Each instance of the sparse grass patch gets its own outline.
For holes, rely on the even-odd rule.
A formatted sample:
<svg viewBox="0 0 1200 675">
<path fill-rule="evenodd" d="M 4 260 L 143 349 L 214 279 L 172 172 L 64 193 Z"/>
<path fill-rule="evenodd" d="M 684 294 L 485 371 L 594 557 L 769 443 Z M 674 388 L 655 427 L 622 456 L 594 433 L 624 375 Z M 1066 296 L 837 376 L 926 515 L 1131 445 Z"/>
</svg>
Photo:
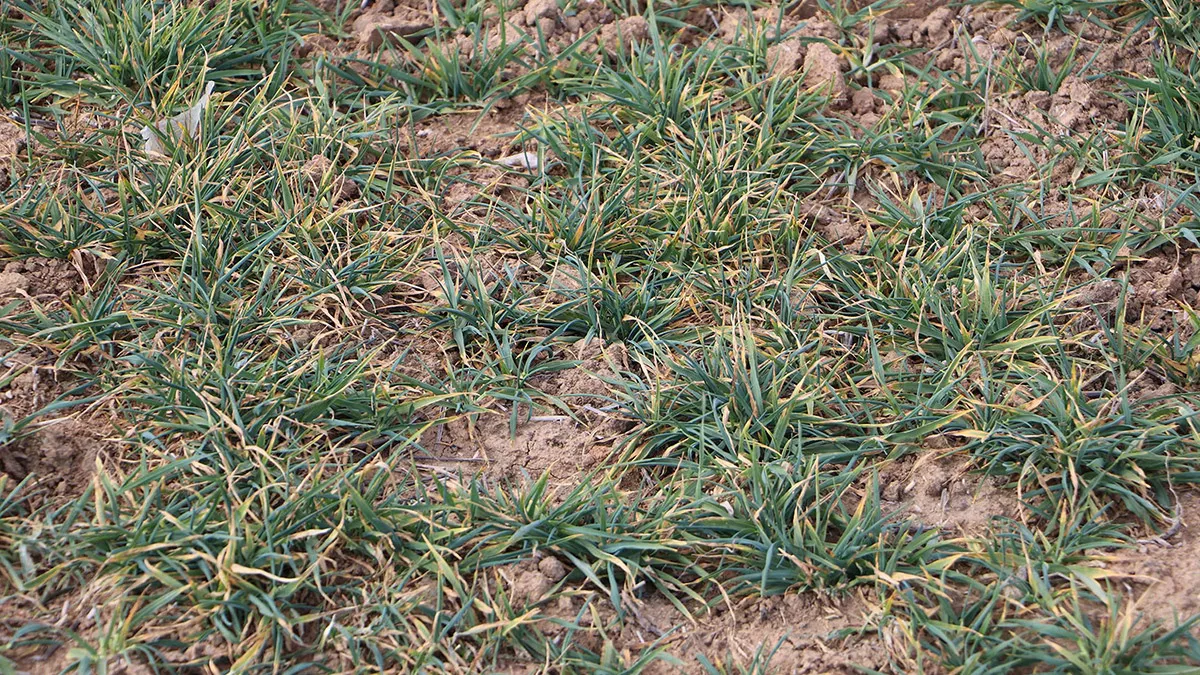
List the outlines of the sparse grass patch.
<svg viewBox="0 0 1200 675">
<path fill-rule="evenodd" d="M 1200 479 L 1200 202 L 1195 191 L 1200 120 L 1194 10 L 1175 1 L 1025 0 L 940 9 L 907 19 L 900 1 L 773 6 L 707 2 L 443 2 L 374 46 L 350 21 L 378 27 L 429 9 L 414 3 L 16 1 L 0 9 L 0 638 L 0 672 L 265 671 L 516 673 L 1029 672 L 1190 672 L 1200 665 L 1193 578 L 1195 485 Z M 165 153 L 146 154 L 138 129 L 192 105 L 207 81 L 218 84 L 195 135 L 164 138 Z"/>
</svg>

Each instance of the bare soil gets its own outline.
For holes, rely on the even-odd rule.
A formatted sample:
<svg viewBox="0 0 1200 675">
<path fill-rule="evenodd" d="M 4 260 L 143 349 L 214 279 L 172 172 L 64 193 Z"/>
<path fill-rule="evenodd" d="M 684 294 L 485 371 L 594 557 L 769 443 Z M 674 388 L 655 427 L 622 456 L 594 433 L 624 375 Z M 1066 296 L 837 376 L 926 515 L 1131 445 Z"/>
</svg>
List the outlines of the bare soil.
<svg viewBox="0 0 1200 675">
<path fill-rule="evenodd" d="M 8 477 L 10 487 L 27 478 L 33 481 L 38 499 L 68 500 L 75 497 L 92 480 L 97 456 L 104 443 L 103 431 L 108 425 L 98 417 L 74 413 L 41 417 L 16 439 L 0 445 L 0 475 Z M 19 348 L 4 340 L 0 340 L 0 418 L 12 423 L 34 414 L 62 398 L 77 384 L 74 377 L 56 367 L 53 355 Z M 93 261 L 78 257 L 68 261 L 33 258 L 7 263 L 0 274 L 0 306 L 16 307 L 33 304 L 45 311 L 56 308 L 73 293 L 81 292 L 101 270 Z"/>
<path fill-rule="evenodd" d="M 1020 518 L 1020 502 L 1013 490 L 997 487 L 991 479 L 979 477 L 970 458 L 957 457 L 943 449 L 932 449 L 923 454 L 903 458 L 880 475 L 880 487 L 885 506 L 928 527 L 942 529 L 952 534 L 978 536 L 986 534 L 996 518 Z"/>
<path fill-rule="evenodd" d="M 577 345 L 575 354 L 568 355 L 580 365 L 540 376 L 537 387 L 546 394 L 563 402 L 568 409 L 530 412 L 525 406 L 518 411 L 514 433 L 510 411 L 468 416 L 450 424 L 436 427 L 426 433 L 421 443 L 433 464 L 453 473 L 482 473 L 492 479 L 535 479 L 548 470 L 557 485 L 568 489 L 578 483 L 580 474 L 596 467 L 609 456 L 631 424 L 613 409 L 613 391 L 609 382 L 629 365 L 623 345 L 607 345 L 597 338 Z"/>
<path fill-rule="evenodd" d="M 681 666 L 655 662 L 646 672 L 655 675 L 678 673 L 701 675 L 706 673 L 699 656 L 712 663 L 743 664 L 771 655 L 771 673 L 859 673 L 863 667 L 877 669 L 887 666 L 887 655 L 877 631 L 856 632 L 857 628 L 871 622 L 872 602 L 865 596 L 832 597 L 810 592 L 762 598 L 746 597 L 712 607 L 686 606 L 686 614 L 664 597 L 654 592 L 638 598 L 625 593 L 622 599 L 622 618 L 600 595 L 589 592 L 560 598 L 556 605 L 540 608 L 545 617 L 538 627 L 552 636 L 564 632 L 564 624 L 596 629 L 580 642 L 600 652 L 605 635 L 624 654 L 634 654 L 652 645 L 662 646 Z M 567 573 L 568 565 L 552 556 L 540 556 L 495 572 L 512 599 L 533 604 L 548 594 Z M 541 672 L 531 664 L 512 663 L 506 674 Z"/>
<path fill-rule="evenodd" d="M 1200 612 L 1200 538 L 1200 495 L 1192 490 L 1179 495 L 1179 522 L 1161 536 L 1142 539 L 1136 549 L 1127 549 L 1115 553 L 1108 569 L 1126 576 L 1126 590 L 1135 600 L 1133 611 L 1169 626 Z M 1200 636 L 1200 627 L 1193 630 Z"/>
</svg>

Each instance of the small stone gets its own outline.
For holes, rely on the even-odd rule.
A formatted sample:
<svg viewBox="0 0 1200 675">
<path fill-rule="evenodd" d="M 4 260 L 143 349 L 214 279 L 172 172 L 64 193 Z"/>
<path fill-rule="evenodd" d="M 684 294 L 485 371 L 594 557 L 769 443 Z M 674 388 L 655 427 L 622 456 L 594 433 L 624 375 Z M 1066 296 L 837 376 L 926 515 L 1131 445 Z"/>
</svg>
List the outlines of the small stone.
<svg viewBox="0 0 1200 675">
<path fill-rule="evenodd" d="M 862 115 L 870 113 L 874 111 L 876 98 L 871 90 L 863 88 L 854 92 L 851 98 L 851 111 L 857 115 Z"/>
<path fill-rule="evenodd" d="M 820 43 L 815 43 L 809 46 L 804 62 L 805 73 L 805 82 L 810 88 L 823 91 L 835 100 L 845 100 L 847 86 L 839 65 L 837 56 L 827 45 Z"/>
<path fill-rule="evenodd" d="M 15 296 L 22 292 L 27 291 L 29 286 L 29 280 L 23 275 L 13 272 L 0 273 L 0 297 L 6 297 Z"/>
<path fill-rule="evenodd" d="M 554 582 L 561 580 L 567 575 L 567 570 L 560 560 L 553 556 L 549 556 L 538 562 L 538 568 L 542 575 Z"/>
<path fill-rule="evenodd" d="M 605 25 L 600 32 L 600 44 L 608 54 L 615 54 L 621 51 L 627 51 L 635 44 L 645 41 L 649 36 L 649 25 L 646 19 L 640 16 L 630 16 L 612 24 Z"/>
<path fill-rule="evenodd" d="M 425 30 L 432 28 L 432 24 L 425 20 L 419 19 L 387 17 L 378 18 L 374 15 L 368 15 L 359 18 L 355 23 L 357 40 L 362 46 L 369 50 L 377 49 L 386 42 L 392 42 L 402 38 L 407 39 Z"/>
<path fill-rule="evenodd" d="M 801 63 L 804 51 L 803 45 L 797 37 L 772 45 L 767 52 L 767 64 L 769 74 L 773 76 L 790 74 L 797 71 Z"/>
<path fill-rule="evenodd" d="M 531 0 L 525 4 L 524 13 L 524 17 L 526 25 L 532 26 L 539 23 L 540 19 L 549 19 L 553 20 L 557 18 L 559 10 L 556 0 Z"/>
</svg>

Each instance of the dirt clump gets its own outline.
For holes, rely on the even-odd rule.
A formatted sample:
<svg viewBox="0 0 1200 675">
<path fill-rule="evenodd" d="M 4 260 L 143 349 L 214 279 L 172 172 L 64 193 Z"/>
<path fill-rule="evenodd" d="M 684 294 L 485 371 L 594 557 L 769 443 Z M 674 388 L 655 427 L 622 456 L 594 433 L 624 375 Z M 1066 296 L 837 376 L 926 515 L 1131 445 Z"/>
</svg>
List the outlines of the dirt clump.
<svg viewBox="0 0 1200 675">
<path fill-rule="evenodd" d="M 9 477 L 9 488 L 30 476 L 42 495 L 73 497 L 90 479 L 95 467 L 95 458 L 103 443 L 99 430 L 105 427 L 100 419 L 69 417 L 48 417 L 41 413 L 47 406 L 64 398 L 79 381 L 75 376 L 58 369 L 54 364 L 54 356 L 50 351 L 39 355 L 16 349 L 0 340 L 0 346 L 10 347 L 7 352 L 0 352 L 0 433 L 16 422 L 30 423 L 15 433 L 16 438 L 8 439 L 0 434 L 0 473 Z"/>
<path fill-rule="evenodd" d="M 12 182 L 12 160 L 24 150 L 27 141 L 24 129 L 0 116 L 0 189 L 6 189 Z"/>
<path fill-rule="evenodd" d="M 498 573 L 505 583 L 510 597 L 515 604 L 535 604 L 543 600 L 556 583 L 566 578 L 569 572 L 567 566 L 555 556 L 537 552 L 531 558 L 512 565 L 498 568 Z"/>
<path fill-rule="evenodd" d="M 338 49 L 339 43 L 334 39 L 328 36 L 317 33 L 314 33 L 301 36 L 299 43 L 296 48 L 296 57 L 303 58 L 326 54 L 336 53 Z"/>
<path fill-rule="evenodd" d="M 0 446 L 0 472 L 18 482 L 32 475 L 37 486 L 59 496 L 69 496 L 77 493 L 90 480 L 93 473 L 95 460 L 101 441 L 90 426 L 69 417 L 46 421 L 30 436 Z"/>
<path fill-rule="evenodd" d="M 1195 271 L 1192 265 L 1181 266 L 1178 256 L 1167 253 L 1152 256 L 1147 260 L 1131 268 L 1129 272 L 1129 294 L 1127 298 L 1127 317 L 1147 323 L 1154 329 L 1170 329 L 1170 316 L 1176 313 L 1172 309 L 1176 302 L 1197 302 L 1197 286 L 1200 280 L 1191 276 Z"/>
<path fill-rule="evenodd" d="M 956 11 L 948 7 L 942 6 L 935 9 L 923 18 L 918 18 L 919 22 L 914 33 L 915 39 L 923 41 L 926 45 L 935 44 L 941 44 L 949 41 L 952 36 L 956 15 Z"/>
<path fill-rule="evenodd" d="M 650 28 L 646 19 L 641 16 L 633 15 L 607 25 L 600 29 L 599 37 L 600 45 L 605 52 L 611 55 L 628 51 L 635 45 L 646 41 L 649 37 Z"/>
<path fill-rule="evenodd" d="M 786 75 L 799 69 L 803 60 L 805 52 L 803 44 L 798 40 L 785 40 L 771 45 L 767 52 L 767 59 L 768 73 L 774 76 Z"/>
<path fill-rule="evenodd" d="M 320 187 L 327 174 L 331 173 L 333 166 L 332 161 L 322 155 L 315 155 L 302 166 L 300 172 L 314 187 Z M 358 186 L 351 180 L 340 174 L 334 173 L 330 179 L 328 193 L 331 197 L 334 205 L 356 198 L 359 194 Z"/>
<path fill-rule="evenodd" d="M 372 51 L 387 43 L 394 43 L 401 39 L 410 41 L 422 32 L 432 29 L 434 25 L 429 14 L 424 10 L 411 7 L 402 4 L 397 6 L 389 0 L 384 0 L 371 5 L 367 12 L 354 19 L 351 30 L 361 48 Z"/>
<path fill-rule="evenodd" d="M 18 272 L 0 272 L 0 299 L 22 295 L 29 289 L 29 279 Z"/>
<path fill-rule="evenodd" d="M 1188 310 L 1200 307 L 1200 252 L 1192 251 L 1159 250 L 1142 256 L 1125 255 L 1118 265 L 1125 267 L 1126 284 L 1111 278 L 1077 281 L 1078 287 L 1065 302 L 1068 308 L 1093 310 L 1102 320 L 1112 323 L 1124 292 L 1125 321 L 1164 335 L 1180 331 L 1187 333 L 1186 321 L 1181 320 Z M 1091 327 L 1095 322 L 1086 316 L 1077 322 L 1081 328 Z M 1190 338 L 1190 334 L 1182 334 L 1183 339 Z"/>
<path fill-rule="evenodd" d="M 559 9 L 556 0 L 531 0 L 524 6 L 524 21 L 527 26 L 536 26 L 540 20 L 544 19 L 557 20 L 559 13 Z"/>
<path fill-rule="evenodd" d="M 947 0 L 909 0 L 892 9 L 888 10 L 887 19 L 908 19 L 921 18 L 929 16 L 934 12 L 946 8 Z"/>
<path fill-rule="evenodd" d="M 13 261 L 6 264 L 0 274 L 0 297 L 11 296 L 21 292 L 36 299 L 46 300 L 58 298 L 66 294 L 78 291 L 85 285 L 83 277 L 71 262 L 67 261 L 42 258 L 30 258 L 22 261 Z"/>
<path fill-rule="evenodd" d="M 805 84 L 810 88 L 829 95 L 837 108 L 846 101 L 847 85 L 837 57 L 827 45 L 820 43 L 814 43 L 808 47 L 804 58 Z"/>
<path fill-rule="evenodd" d="M 1128 115 L 1128 108 L 1120 99 L 1105 92 L 1094 82 L 1090 82 L 1076 75 L 1070 75 L 1063 82 L 1057 91 L 1052 96 L 1050 102 L 1049 119 L 1065 130 L 1082 131 L 1092 127 L 1126 123 Z"/>
<path fill-rule="evenodd" d="M 0 117 L 0 162 L 15 156 L 25 148 L 26 140 L 24 129 L 9 120 Z"/>
<path fill-rule="evenodd" d="M 870 205 L 854 203 L 853 208 L 837 208 L 826 200 L 813 198 L 801 203 L 801 212 L 816 231 L 832 246 L 847 253 L 858 254 L 866 250 L 868 244 L 867 237 L 867 219 L 863 212 Z"/>
<path fill-rule="evenodd" d="M 1127 394 L 1129 399 L 1136 403 L 1164 403 L 1179 392 L 1178 387 L 1153 368 L 1133 370 L 1128 377 Z"/>
</svg>

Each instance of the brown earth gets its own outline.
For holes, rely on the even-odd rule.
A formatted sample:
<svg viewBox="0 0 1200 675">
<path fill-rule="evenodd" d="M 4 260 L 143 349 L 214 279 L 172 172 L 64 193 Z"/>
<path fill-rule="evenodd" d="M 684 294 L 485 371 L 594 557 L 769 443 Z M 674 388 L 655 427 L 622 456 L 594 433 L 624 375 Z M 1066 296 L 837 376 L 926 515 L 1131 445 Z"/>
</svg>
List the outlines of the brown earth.
<svg viewBox="0 0 1200 675">
<path fill-rule="evenodd" d="M 13 160 L 24 150 L 26 142 L 25 130 L 8 119 L 0 118 L 0 189 L 6 188 L 13 181 Z M 0 281 L 0 295 L 3 291 L 3 285 Z"/>
<path fill-rule="evenodd" d="M 67 500 L 76 496 L 90 481 L 95 469 L 96 458 L 103 444 L 104 421 L 90 416 L 59 415 L 36 418 L 15 440 L 0 445 L 0 475 L 7 476 L 9 489 L 29 476 L 39 499 Z M 11 343 L 0 339 L 0 419 L 12 424 L 36 413 L 58 400 L 78 384 L 75 377 L 57 368 L 53 354 L 20 349 Z M 80 256 L 74 262 L 34 258 L 6 263 L 0 275 L 0 307 L 19 309 L 31 302 L 45 309 L 56 307 L 69 295 L 83 290 L 101 270 L 93 259 Z"/>
<path fill-rule="evenodd" d="M 881 497 L 885 508 L 928 527 L 943 529 L 954 535 L 980 536 L 986 534 L 994 518 L 1019 518 L 1020 504 L 1013 490 L 997 487 L 992 480 L 972 472 L 973 464 L 969 458 L 956 457 L 946 449 L 945 440 L 937 435 L 935 442 L 925 444 L 933 447 L 922 454 L 903 458 L 880 474 Z"/>
<path fill-rule="evenodd" d="M 563 403 L 568 410 L 549 408 L 531 413 L 523 406 L 519 412 L 514 434 L 509 410 L 498 410 L 469 418 L 464 416 L 451 423 L 430 429 L 420 441 L 424 452 L 416 455 L 418 462 L 428 461 L 442 472 L 470 474 L 481 473 L 493 480 L 535 478 L 549 470 L 555 485 L 569 489 L 576 484 L 581 473 L 595 468 L 611 453 L 631 424 L 613 407 L 613 388 L 606 380 L 620 377 L 620 371 L 628 369 L 628 358 L 622 345 L 607 345 L 598 338 L 576 345 L 574 353 L 566 356 L 580 362 L 578 366 L 539 376 L 534 385 L 552 399 Z"/>
<path fill-rule="evenodd" d="M 53 594 L 53 598 L 44 605 L 30 595 L 9 595 L 0 603 L 0 644 L 10 648 L 2 655 L 15 663 L 15 672 L 31 675 L 58 675 L 70 668 L 78 668 L 78 661 L 69 654 L 74 643 L 70 637 L 72 633 L 96 643 L 95 635 L 112 617 L 107 610 L 126 589 L 99 587 L 76 587 L 67 591 Z M 129 653 L 107 660 L 106 672 L 123 675 L 147 675 L 154 672 Z M 25 631 L 20 639 L 15 639 L 14 633 L 23 627 Z M 31 625 L 37 625 L 37 631 L 28 632 Z"/>
<path fill-rule="evenodd" d="M 1134 612 L 1142 614 L 1147 618 L 1173 627 L 1179 620 L 1200 613 L 1200 566 L 1196 565 L 1200 557 L 1200 495 L 1193 490 L 1179 494 L 1178 527 L 1172 526 L 1159 536 L 1150 535 L 1140 540 L 1136 549 L 1121 550 L 1113 555 L 1108 569 L 1123 575 L 1128 575 L 1124 582 L 1127 593 L 1135 601 Z M 1200 635 L 1200 626 L 1193 631 Z"/>
<path fill-rule="evenodd" d="M 73 261 L 38 258 L 30 258 L 6 263 L 0 273 L 0 300 L 11 299 L 17 296 L 22 296 L 44 301 L 50 301 L 61 298 L 66 294 L 79 291 L 87 285 L 89 280 L 83 273 L 81 266 L 84 259 L 80 257 L 78 265 Z M 89 259 L 89 276 L 97 275 L 101 267 Z"/>
<path fill-rule="evenodd" d="M 701 675 L 708 673 L 699 657 L 715 664 L 749 664 L 758 655 L 761 663 L 770 655 L 770 673 L 858 673 L 862 667 L 886 671 L 890 656 L 883 641 L 876 632 L 858 632 L 859 627 L 870 623 L 874 610 L 867 596 L 833 597 L 811 592 L 762 598 L 746 597 L 716 604 L 711 610 L 685 602 L 686 615 L 664 596 L 653 592 L 641 597 L 622 593 L 623 619 L 602 595 L 587 590 L 560 596 L 555 605 L 542 607 L 538 627 L 552 637 L 564 633 L 566 623 L 586 629 L 574 637 L 583 646 L 599 652 L 606 638 L 624 655 L 633 655 L 653 645 L 663 646 L 670 659 L 654 663 L 645 672 L 655 675 L 678 673 Z M 529 560 L 497 570 L 496 575 L 516 607 L 536 603 L 548 594 L 568 574 L 569 564 L 555 557 L 539 553 Z M 514 674 L 540 672 L 535 665 L 515 662 L 499 672 Z"/>
<path fill-rule="evenodd" d="M 90 425 L 70 418 L 58 418 L 44 421 L 28 437 L 0 446 L 0 472 L 17 482 L 31 476 L 37 487 L 46 489 L 58 496 L 74 497 L 93 475 L 96 456 L 103 442 Z"/>
<path fill-rule="evenodd" d="M 702 655 L 712 663 L 743 664 L 753 662 L 757 651 L 764 657 L 771 653 L 769 672 L 802 674 L 811 673 L 859 673 L 861 668 L 880 670 L 888 666 L 888 652 L 878 635 L 872 633 L 843 635 L 870 621 L 871 610 L 863 597 L 835 598 L 810 593 L 760 598 L 744 598 L 732 608 L 721 607 L 708 614 L 700 614 L 693 620 L 684 617 L 665 599 L 652 597 L 640 611 L 642 619 L 633 623 L 659 629 L 671 655 L 683 663 L 679 668 L 661 664 L 652 672 L 665 673 L 683 672 L 689 675 L 707 673 L 696 656 Z M 653 637 L 649 628 L 642 628 L 647 637 Z"/>
</svg>

